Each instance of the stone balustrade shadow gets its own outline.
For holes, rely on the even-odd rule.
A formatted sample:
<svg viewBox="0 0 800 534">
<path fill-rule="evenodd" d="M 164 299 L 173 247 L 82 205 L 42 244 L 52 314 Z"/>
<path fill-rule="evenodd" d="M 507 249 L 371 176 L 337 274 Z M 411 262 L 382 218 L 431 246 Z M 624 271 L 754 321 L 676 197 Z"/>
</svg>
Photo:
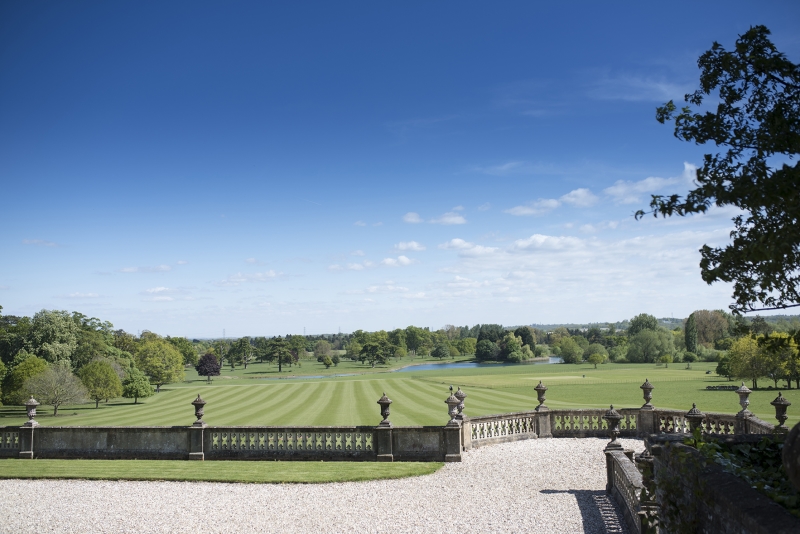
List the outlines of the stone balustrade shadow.
<svg viewBox="0 0 800 534">
<path fill-rule="evenodd" d="M 539 492 L 545 494 L 570 494 L 575 496 L 581 515 L 585 534 L 628 534 L 629 531 L 622 520 L 622 513 L 604 490 L 554 490 L 544 489 Z"/>
</svg>

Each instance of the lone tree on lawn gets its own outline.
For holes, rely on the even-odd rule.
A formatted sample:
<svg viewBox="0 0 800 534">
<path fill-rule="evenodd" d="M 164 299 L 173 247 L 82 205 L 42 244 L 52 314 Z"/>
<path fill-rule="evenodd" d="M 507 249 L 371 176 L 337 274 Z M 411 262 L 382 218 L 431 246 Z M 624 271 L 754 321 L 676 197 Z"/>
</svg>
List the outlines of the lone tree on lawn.
<svg viewBox="0 0 800 534">
<path fill-rule="evenodd" d="M 138 404 L 138 398 L 144 398 L 152 396 L 154 392 L 152 385 L 146 375 L 140 370 L 135 367 L 131 366 L 128 371 L 126 378 L 122 381 L 123 389 L 122 397 L 127 398 L 134 398 L 134 404 Z"/>
<path fill-rule="evenodd" d="M 87 394 L 86 389 L 79 379 L 72 372 L 68 361 L 62 360 L 49 365 L 45 371 L 29 379 L 25 384 L 28 393 L 43 404 L 53 406 L 54 410 L 53 415 L 57 416 L 58 408 L 65 404 L 78 404 L 86 402 Z"/>
<path fill-rule="evenodd" d="M 99 406 L 99 400 L 116 398 L 122 395 L 122 385 L 118 375 L 108 361 L 93 361 L 81 368 L 79 372 L 79 377 L 86 388 L 90 399 L 95 400 L 97 409 Z"/>
<path fill-rule="evenodd" d="M 151 382 L 156 385 L 156 393 L 160 392 L 161 385 L 174 382 L 183 379 L 184 375 L 183 356 L 175 347 L 165 340 L 156 338 L 142 343 L 137 351 L 137 366 L 150 377 Z"/>
<path fill-rule="evenodd" d="M 195 367 L 198 375 L 207 377 L 208 382 L 210 382 L 212 376 L 220 376 L 221 365 L 213 353 L 205 353 L 200 359 Z"/>
<path fill-rule="evenodd" d="M 800 163 L 796 159 L 800 151 L 800 66 L 788 60 L 769 39 L 770 32 L 765 26 L 755 26 L 738 38 L 734 51 L 727 51 L 717 42 L 697 60 L 701 71 L 699 90 L 685 96 L 686 105 L 679 110 L 672 100 L 658 108 L 655 118 L 662 123 L 674 121 L 677 139 L 703 144 L 710 142 L 728 148 L 726 152 L 705 155 L 702 167 L 697 170 L 696 187 L 684 197 L 654 195 L 650 205 L 654 217 L 705 213 L 712 204 L 737 207 L 744 213 L 733 218 L 732 242 L 724 247 L 712 248 L 705 244 L 701 249 L 701 277 L 709 284 L 719 281 L 732 282 L 734 286 L 732 310 L 739 313 L 767 309 L 781 309 L 800 305 Z M 691 106 L 700 108 L 712 93 L 711 106 L 716 102 L 715 111 L 693 112 Z M 639 209 L 635 218 L 640 218 L 646 213 Z"/>
</svg>

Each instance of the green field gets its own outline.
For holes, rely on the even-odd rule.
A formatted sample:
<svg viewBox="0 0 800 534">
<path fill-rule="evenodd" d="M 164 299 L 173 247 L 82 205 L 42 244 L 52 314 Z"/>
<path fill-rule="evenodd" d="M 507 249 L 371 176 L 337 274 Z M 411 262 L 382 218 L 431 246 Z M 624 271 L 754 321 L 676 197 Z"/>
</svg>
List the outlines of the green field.
<svg viewBox="0 0 800 534">
<path fill-rule="evenodd" d="M 408 462 L 388 463 L 366 462 L 259 462 L 213 461 L 197 462 L 168 460 L 160 461 L 116 460 L 38 460 L 33 461 L 27 460 L 3 460 L 0 479 L 36 479 L 40 478 L 59 479 L 150 480 L 233 482 L 258 483 L 319 483 L 357 481 L 399 478 L 430 474 L 442 467 L 442 462 Z"/>
<path fill-rule="evenodd" d="M 657 407 L 688 410 L 694 401 L 702 411 L 733 413 L 739 410 L 737 394 L 729 391 L 707 391 L 706 385 L 733 384 L 713 374 L 714 363 L 695 363 L 689 371 L 683 364 L 674 364 L 667 368 L 650 364 L 605 364 L 596 370 L 590 365 L 537 365 L 491 366 L 480 368 L 401 372 L 393 372 L 387 367 L 371 368 L 358 363 L 344 362 L 327 370 L 318 362 L 306 361 L 301 368 L 282 373 L 283 379 L 277 379 L 277 367 L 267 364 L 251 364 L 247 370 L 226 371 L 209 384 L 192 370 L 187 370 L 186 382 L 163 386 L 161 392 L 134 405 L 130 399 L 113 400 L 95 409 L 93 404 L 63 407 L 55 419 L 49 407 L 41 406 L 37 419 L 42 425 L 99 426 L 156 426 L 189 425 L 194 420 L 191 402 L 199 392 L 207 402 L 205 420 L 211 425 L 374 425 L 380 421 L 378 399 L 384 391 L 393 401 L 390 420 L 396 425 L 443 425 L 448 419 L 445 401 L 449 385 L 460 386 L 467 392 L 466 413 L 476 415 L 529 410 L 537 405 L 534 387 L 540 379 L 548 386 L 547 405 L 553 408 L 601 408 L 613 403 L 617 407 L 639 407 L 643 402 L 639 386 L 647 377 L 655 385 L 653 404 Z M 777 391 L 764 389 L 752 393 L 750 409 L 764 420 L 774 422 L 774 408 L 769 404 L 777 395 Z M 26 420 L 22 407 L 1 407 L 0 426 L 21 424 Z M 800 421 L 800 390 L 781 390 L 793 406 L 789 408 L 789 425 Z"/>
</svg>

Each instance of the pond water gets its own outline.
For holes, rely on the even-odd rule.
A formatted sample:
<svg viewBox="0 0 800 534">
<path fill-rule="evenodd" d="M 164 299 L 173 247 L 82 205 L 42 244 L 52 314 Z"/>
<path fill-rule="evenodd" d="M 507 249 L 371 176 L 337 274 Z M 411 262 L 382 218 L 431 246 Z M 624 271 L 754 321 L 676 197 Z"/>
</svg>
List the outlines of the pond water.
<svg viewBox="0 0 800 534">
<path fill-rule="evenodd" d="M 559 357 L 550 357 L 548 361 L 537 361 L 518 364 L 508 363 L 503 363 L 499 364 L 493 363 L 488 364 L 486 363 L 466 362 L 456 363 L 440 363 L 432 364 L 412 365 L 396 370 L 396 372 L 411 372 L 435 370 L 457 369 L 478 368 L 491 368 L 511 366 L 530 365 L 543 365 L 561 363 L 562 359 Z"/>
</svg>

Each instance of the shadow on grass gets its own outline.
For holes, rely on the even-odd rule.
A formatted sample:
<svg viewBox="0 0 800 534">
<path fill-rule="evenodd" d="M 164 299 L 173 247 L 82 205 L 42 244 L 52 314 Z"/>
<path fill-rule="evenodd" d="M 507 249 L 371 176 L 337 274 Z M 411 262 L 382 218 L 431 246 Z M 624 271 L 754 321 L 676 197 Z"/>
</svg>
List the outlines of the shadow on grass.
<svg viewBox="0 0 800 534">
<path fill-rule="evenodd" d="M 599 525 L 603 526 L 603 532 L 610 533 L 622 533 L 628 531 L 623 525 L 622 515 L 606 492 L 602 490 L 540 490 L 541 494 L 570 494 L 575 496 L 580 511 L 585 532 L 596 532 Z"/>
</svg>

